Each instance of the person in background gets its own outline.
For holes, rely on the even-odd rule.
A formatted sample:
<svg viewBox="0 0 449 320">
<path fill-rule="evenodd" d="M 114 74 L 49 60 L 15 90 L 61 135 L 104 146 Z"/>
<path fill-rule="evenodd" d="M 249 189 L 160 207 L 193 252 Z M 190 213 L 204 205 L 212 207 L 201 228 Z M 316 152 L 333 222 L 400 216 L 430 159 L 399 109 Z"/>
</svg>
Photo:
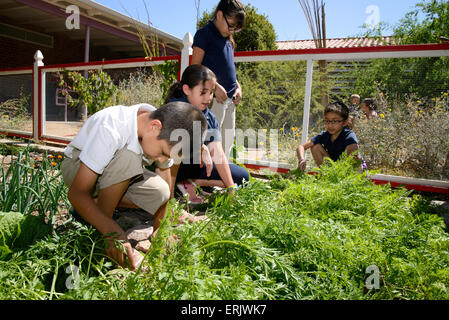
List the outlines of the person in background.
<svg viewBox="0 0 449 320">
<path fill-rule="evenodd" d="M 359 108 L 360 100 L 360 95 L 356 94 L 352 94 L 350 98 L 349 111 L 349 120 L 348 127 L 352 130 L 354 127 L 356 119 L 359 118 L 360 114 L 358 113 L 360 112 Z"/>
<path fill-rule="evenodd" d="M 347 106 L 342 103 L 335 103 L 327 106 L 324 111 L 324 125 L 326 130 L 322 132 L 305 143 L 298 146 L 296 150 L 298 161 L 298 169 L 305 171 L 306 169 L 306 163 L 305 152 L 307 149 L 311 149 L 312 156 L 317 166 L 321 166 L 325 157 L 332 159 L 333 161 L 337 161 L 341 155 L 345 152 L 349 155 L 358 150 L 358 141 L 355 133 L 347 127 L 349 120 L 349 110 Z"/>
<path fill-rule="evenodd" d="M 367 98 L 363 100 L 361 107 L 363 113 L 367 119 L 373 119 L 378 118 L 378 115 L 376 111 L 376 104 L 374 99 L 372 98 Z"/>
<path fill-rule="evenodd" d="M 189 163 L 174 164 L 171 168 L 172 181 L 171 188 L 171 195 L 173 198 L 175 182 L 182 193 L 189 195 L 189 201 L 194 204 L 200 203 L 202 199 L 195 194 L 195 186 L 211 187 L 216 186 L 230 190 L 237 186 L 243 185 L 244 181 L 249 181 L 249 174 L 244 168 L 228 162 L 228 160 L 224 153 L 221 142 L 221 134 L 218 123 L 215 116 L 208 107 L 212 101 L 216 86 L 216 76 L 210 69 L 202 65 L 191 65 L 184 71 L 180 82 L 175 83 L 169 90 L 166 99 L 166 103 L 179 101 L 183 102 L 187 102 L 199 108 L 203 113 L 207 121 L 208 127 L 206 137 L 204 142 L 208 149 L 212 158 L 213 166 L 210 175 L 207 171 L 207 167 L 201 163 L 195 163 L 191 157 L 184 158 Z"/>
<path fill-rule="evenodd" d="M 235 134 L 235 110 L 242 98 L 242 89 L 237 79 L 234 58 L 235 43 L 233 37 L 233 35 L 241 30 L 245 21 L 245 12 L 244 7 L 240 1 L 236 0 L 221 0 L 218 4 L 212 20 L 207 25 L 196 32 L 194 38 L 191 64 L 201 64 L 207 67 L 213 71 L 217 78 L 217 82 L 215 92 L 215 97 L 211 110 L 215 115 L 221 130 L 222 142 L 222 146 L 226 157 L 229 157 L 234 142 Z"/>
</svg>

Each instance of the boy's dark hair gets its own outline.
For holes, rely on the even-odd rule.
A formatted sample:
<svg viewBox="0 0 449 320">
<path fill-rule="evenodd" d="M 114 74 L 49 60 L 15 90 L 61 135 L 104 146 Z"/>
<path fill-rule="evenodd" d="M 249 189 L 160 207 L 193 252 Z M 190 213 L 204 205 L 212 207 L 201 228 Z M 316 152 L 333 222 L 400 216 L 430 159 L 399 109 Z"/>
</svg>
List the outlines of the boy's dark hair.
<svg viewBox="0 0 449 320">
<path fill-rule="evenodd" d="M 243 4 L 238 0 L 221 0 L 217 6 L 213 16 L 215 20 L 218 11 L 222 11 L 224 15 L 228 17 L 235 18 L 237 22 L 236 28 L 240 29 L 244 27 L 246 14 Z M 231 44 L 235 47 L 235 42 L 232 35 L 230 37 Z"/>
<path fill-rule="evenodd" d="M 165 103 L 169 103 L 173 99 L 175 99 L 183 97 L 184 93 L 182 89 L 182 85 L 188 85 L 191 89 L 199 84 L 203 84 L 207 81 L 211 80 L 216 79 L 215 75 L 210 69 L 205 66 L 197 64 L 198 65 L 191 65 L 185 69 L 182 75 L 181 81 L 176 83 L 172 85 L 168 91 L 165 101 Z"/>
<path fill-rule="evenodd" d="M 376 105 L 375 99 L 371 98 L 365 98 L 363 101 L 367 107 L 371 110 L 376 110 L 377 106 Z"/>
<path fill-rule="evenodd" d="M 174 130 L 179 129 L 185 129 L 190 139 L 190 145 L 194 146 L 199 143 L 194 139 L 200 139 L 201 141 L 200 145 L 203 144 L 207 127 L 207 123 L 203 112 L 198 108 L 188 103 L 182 102 L 173 102 L 164 105 L 152 112 L 149 119 L 156 119 L 162 122 L 162 129 L 158 137 L 158 139 L 167 141 L 170 146 L 173 146 L 182 140 L 180 138 L 176 141 L 171 140 L 171 135 Z M 199 138 L 197 132 L 193 130 L 195 125 L 201 124 L 200 125 L 201 130 Z"/>
<path fill-rule="evenodd" d="M 344 120 L 348 120 L 349 114 L 349 108 L 342 102 L 335 102 L 325 107 L 324 114 L 325 115 L 330 112 L 333 112 L 341 116 Z"/>
</svg>

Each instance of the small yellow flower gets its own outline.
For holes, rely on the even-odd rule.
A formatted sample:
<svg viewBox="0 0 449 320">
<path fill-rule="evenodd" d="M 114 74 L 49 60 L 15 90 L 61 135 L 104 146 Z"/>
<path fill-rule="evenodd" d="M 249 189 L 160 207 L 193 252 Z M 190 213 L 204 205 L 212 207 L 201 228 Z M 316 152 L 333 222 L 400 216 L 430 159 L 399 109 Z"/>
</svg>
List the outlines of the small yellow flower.
<svg viewBox="0 0 449 320">
<path fill-rule="evenodd" d="M 52 161 L 51 164 L 52 166 L 56 166 L 58 164 L 56 162 Z"/>
<path fill-rule="evenodd" d="M 445 96 L 448 96 L 448 93 L 446 92 L 442 94 Z"/>
<path fill-rule="evenodd" d="M 58 155 L 57 159 L 58 158 L 60 160 L 63 158 L 62 155 Z"/>
<path fill-rule="evenodd" d="M 420 100 L 418 100 L 417 103 L 421 104 L 423 102 Z"/>
<path fill-rule="evenodd" d="M 379 116 L 383 119 L 385 118 L 385 116 L 382 112 Z"/>
</svg>

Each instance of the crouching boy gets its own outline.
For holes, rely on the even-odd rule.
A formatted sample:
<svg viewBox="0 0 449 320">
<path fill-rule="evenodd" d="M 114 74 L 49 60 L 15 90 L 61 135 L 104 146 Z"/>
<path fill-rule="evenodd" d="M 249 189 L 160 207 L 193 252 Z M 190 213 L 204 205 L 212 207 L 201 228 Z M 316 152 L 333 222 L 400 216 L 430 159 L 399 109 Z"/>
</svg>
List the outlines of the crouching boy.
<svg viewBox="0 0 449 320">
<path fill-rule="evenodd" d="M 306 167 L 305 150 L 310 148 L 313 157 L 318 167 L 321 166 L 325 157 L 331 158 L 334 162 L 338 159 L 344 151 L 349 155 L 358 149 L 358 141 L 354 132 L 347 127 L 349 122 L 349 111 L 348 107 L 340 103 L 334 103 L 326 107 L 324 111 L 324 125 L 326 130 L 300 146 L 296 150 L 298 161 L 298 169 L 305 171 Z"/>
<path fill-rule="evenodd" d="M 142 104 L 131 106 L 115 106 L 104 109 L 91 116 L 64 151 L 66 157 L 62 164 L 62 173 L 65 184 L 69 187 L 68 198 L 75 210 L 83 220 L 94 227 L 106 237 L 107 243 L 105 251 L 108 256 L 118 262 L 122 267 L 126 267 L 125 257 L 128 257 L 130 268 L 135 269 L 136 265 L 132 249 L 123 230 L 112 218 L 116 207 L 140 208 L 154 216 L 154 231 L 152 236 L 156 235 L 160 222 L 164 218 L 167 204 L 170 196 L 170 190 L 166 181 L 170 181 L 170 154 L 173 146 L 179 142 L 201 145 L 207 125 L 203 113 L 195 107 L 187 103 L 178 102 L 165 105 L 157 109 L 147 104 Z M 177 129 L 184 129 L 191 141 L 171 141 L 171 133 Z M 148 170 L 142 165 L 143 156 L 156 163 L 156 173 Z M 114 245 L 115 240 L 124 240 L 125 255 L 121 248 Z M 201 136 L 194 136 L 194 125 L 200 123 Z"/>
</svg>

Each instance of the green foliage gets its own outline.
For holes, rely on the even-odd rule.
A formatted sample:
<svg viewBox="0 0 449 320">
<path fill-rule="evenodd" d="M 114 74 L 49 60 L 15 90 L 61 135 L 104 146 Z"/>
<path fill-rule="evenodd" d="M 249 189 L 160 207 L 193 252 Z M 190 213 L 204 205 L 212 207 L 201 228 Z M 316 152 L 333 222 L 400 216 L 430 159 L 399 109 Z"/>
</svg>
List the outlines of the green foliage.
<svg viewBox="0 0 449 320">
<path fill-rule="evenodd" d="M 61 162 L 53 156 L 44 156 L 41 160 L 36 159 L 30 155 L 30 148 L 25 148 L 24 150 L 15 155 L 11 164 L 8 168 L 0 167 L 0 211 L 7 212 L 11 211 L 20 212 L 26 215 L 37 213 L 40 217 L 48 219 L 49 224 L 53 226 L 55 224 L 56 216 L 64 206 L 68 207 L 67 193 L 67 189 L 62 180 L 60 169 Z"/>
<path fill-rule="evenodd" d="M 59 228 L 53 237 L 35 243 L 26 250 L 12 254 L 7 263 L 0 261 L 0 299 L 147 299 L 151 300 L 190 299 L 273 299 L 346 299 L 448 299 L 449 237 L 445 231 L 443 221 L 425 199 L 417 196 L 410 197 L 410 192 L 402 189 L 393 190 L 386 186 L 373 185 L 365 175 L 357 172 L 356 165 L 350 158 L 335 162 L 329 161 L 322 166 L 318 176 L 305 175 L 301 172 L 293 172 L 285 176 L 273 176 L 269 182 L 253 181 L 233 195 L 215 193 L 210 200 L 207 213 L 210 220 L 176 227 L 176 217 L 181 214 L 180 205 L 172 200 L 169 204 L 169 213 L 162 222 L 159 232 L 142 264 L 148 271 L 115 270 L 102 251 L 104 247 L 101 236 L 91 227 L 83 227 L 76 223 L 67 228 Z M 375 266 L 380 270 L 379 289 L 367 289 L 369 266 Z M 66 270 L 70 265 L 78 267 L 79 272 L 76 279 Z M 66 283 L 76 283 L 73 290 Z M 180 241 L 172 241 L 175 234 Z"/>
<path fill-rule="evenodd" d="M 154 69 L 159 73 L 162 80 L 160 83 L 160 87 L 162 94 L 162 98 L 159 104 L 164 104 L 165 99 L 172 84 L 176 82 L 177 80 L 179 65 L 178 61 L 171 60 L 167 60 L 161 65 L 157 65 Z"/>
<path fill-rule="evenodd" d="M 16 239 L 20 233 L 20 221 L 23 217 L 21 213 L 13 212 L 3 213 L 5 212 L 0 212 L 0 260 L 3 260 L 12 252 L 11 249 Z"/>
<path fill-rule="evenodd" d="M 237 72 L 240 85 L 241 83 L 244 98 L 237 108 L 236 122 L 236 126 L 244 130 L 250 128 L 257 129 L 259 128 L 288 129 L 292 127 L 302 127 L 302 121 L 304 105 L 306 70 L 306 63 L 302 61 L 300 62 L 291 61 L 287 62 L 270 62 L 252 63 L 248 66 L 242 62 L 237 65 Z M 319 101 L 322 91 L 321 86 L 313 86 L 312 90 L 311 109 L 311 119 L 321 118 L 323 110 Z M 316 70 L 313 76 L 314 83 L 318 83 L 322 73 Z M 329 93 L 334 80 L 329 79 L 325 90 Z M 328 64 L 328 73 L 334 69 L 334 64 Z"/>
<path fill-rule="evenodd" d="M 117 88 L 114 84 L 110 76 L 102 70 L 88 70 L 89 77 L 85 77 L 80 73 L 75 71 L 71 71 L 67 73 L 68 81 L 64 80 L 64 76 L 60 72 L 59 76 L 60 80 L 58 84 L 59 87 L 63 88 L 63 93 L 68 99 L 69 106 L 76 106 L 80 103 L 87 106 L 88 115 L 91 115 L 104 108 L 109 106 L 110 100 Z M 72 97 L 69 93 L 69 90 L 75 91 L 77 98 Z"/>
<path fill-rule="evenodd" d="M 394 34 L 401 44 L 432 43 L 439 43 L 441 35 L 447 37 L 449 34 L 449 2 L 442 0 L 424 0 L 417 3 L 414 10 L 408 12 L 400 22 L 394 29 Z"/>
<path fill-rule="evenodd" d="M 370 120 L 362 119 L 356 120 L 355 127 L 360 144 L 360 151 L 370 167 L 383 173 L 396 175 L 430 179 L 445 180 L 449 179 L 449 143 L 447 136 L 449 129 L 449 92 L 445 92 L 440 97 L 427 100 L 411 97 L 403 104 L 391 105 L 387 103 L 388 97 L 381 93 L 377 96 L 379 118 Z"/>
<path fill-rule="evenodd" d="M 137 71 L 129 75 L 129 77 L 120 81 L 117 87 L 118 88 L 112 99 L 116 105 L 123 105 L 128 106 L 138 104 L 144 102 L 155 106 L 159 106 L 164 97 L 161 88 L 164 86 L 163 81 L 160 76 L 146 69 L 138 69 Z"/>
<path fill-rule="evenodd" d="M 46 224 L 40 216 L 24 215 L 22 213 L 14 212 L 0 212 L 0 260 L 5 260 L 14 249 L 25 248 L 46 236 L 51 230 L 50 226 Z"/>
<path fill-rule="evenodd" d="M 378 90 L 388 94 L 392 101 L 406 102 L 405 95 L 415 94 L 421 98 L 436 98 L 449 87 L 449 59 L 445 57 L 429 58 L 385 59 L 376 59 L 369 62 L 354 62 L 355 70 L 351 77 L 355 82 L 345 94 L 347 96 L 355 92 L 364 97 L 375 96 Z M 401 44 L 439 43 L 441 36 L 448 36 L 449 28 L 449 2 L 441 0 L 429 0 L 419 2 L 414 9 L 405 15 L 393 29 L 393 44 Z M 373 36 L 368 32 L 367 36 Z"/>
</svg>

